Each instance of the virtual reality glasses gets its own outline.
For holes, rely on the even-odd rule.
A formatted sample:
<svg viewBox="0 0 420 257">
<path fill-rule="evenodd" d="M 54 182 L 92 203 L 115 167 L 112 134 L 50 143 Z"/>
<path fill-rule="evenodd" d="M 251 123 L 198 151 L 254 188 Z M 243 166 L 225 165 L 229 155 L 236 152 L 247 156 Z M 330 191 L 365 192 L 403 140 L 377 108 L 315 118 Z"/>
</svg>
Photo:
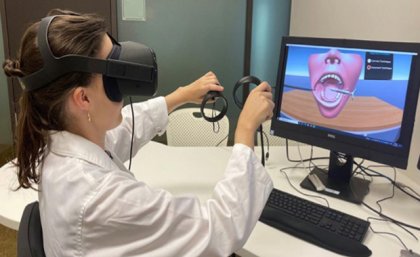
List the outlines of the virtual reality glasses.
<svg viewBox="0 0 420 257">
<path fill-rule="evenodd" d="M 111 101 L 120 102 L 124 96 L 151 96 L 155 94 L 157 89 L 157 68 L 156 57 L 152 49 L 142 44 L 130 41 L 119 43 L 110 36 L 113 42 L 113 47 L 107 59 L 100 59 L 86 56 L 71 54 L 60 57 L 55 57 L 50 48 L 47 37 L 49 25 L 56 16 L 50 16 L 42 19 L 38 32 L 38 44 L 44 63 L 43 68 L 38 71 L 21 78 L 20 81 L 25 90 L 30 91 L 44 87 L 55 80 L 64 75 L 71 72 L 77 72 L 98 73 L 103 74 L 103 81 L 106 94 Z"/>
</svg>

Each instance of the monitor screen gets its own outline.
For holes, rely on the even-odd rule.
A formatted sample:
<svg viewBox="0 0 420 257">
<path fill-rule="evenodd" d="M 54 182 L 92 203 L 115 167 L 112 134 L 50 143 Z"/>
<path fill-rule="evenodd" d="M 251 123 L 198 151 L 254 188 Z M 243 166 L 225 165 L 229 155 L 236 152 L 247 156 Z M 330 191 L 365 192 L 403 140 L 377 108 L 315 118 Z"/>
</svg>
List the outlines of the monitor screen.
<svg viewBox="0 0 420 257">
<path fill-rule="evenodd" d="M 275 93 L 276 101 L 275 114 L 272 121 L 272 134 L 321 147 L 353 157 L 358 157 L 401 168 L 406 168 L 408 160 L 420 82 L 420 68 L 418 60 L 420 52 L 420 44 L 336 39 L 284 37 L 282 43 L 279 69 Z"/>
</svg>

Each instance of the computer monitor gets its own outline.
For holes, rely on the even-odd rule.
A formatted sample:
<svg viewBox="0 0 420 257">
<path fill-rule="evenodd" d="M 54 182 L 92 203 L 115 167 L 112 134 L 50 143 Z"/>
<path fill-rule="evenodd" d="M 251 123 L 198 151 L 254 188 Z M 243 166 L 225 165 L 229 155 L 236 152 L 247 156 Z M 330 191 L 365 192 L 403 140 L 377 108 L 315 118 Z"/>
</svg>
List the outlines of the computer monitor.
<svg viewBox="0 0 420 257">
<path fill-rule="evenodd" d="M 275 89 L 275 112 L 271 125 L 271 134 L 330 150 L 328 171 L 315 168 L 310 172 L 316 173 L 329 189 L 323 193 L 360 204 L 368 191 L 369 181 L 353 175 L 353 156 L 404 169 L 407 167 L 420 83 L 420 44 L 414 43 L 383 42 L 359 40 L 312 38 L 296 37 L 284 37 L 282 41 L 277 81 Z M 314 189 L 307 177 L 300 185 L 305 188 Z"/>
</svg>

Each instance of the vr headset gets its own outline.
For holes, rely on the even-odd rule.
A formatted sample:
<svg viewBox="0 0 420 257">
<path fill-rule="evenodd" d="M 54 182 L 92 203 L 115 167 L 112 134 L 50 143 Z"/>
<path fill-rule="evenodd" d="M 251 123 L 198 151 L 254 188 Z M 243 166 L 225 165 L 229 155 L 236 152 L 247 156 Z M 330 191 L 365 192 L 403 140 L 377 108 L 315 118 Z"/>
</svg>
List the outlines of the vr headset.
<svg viewBox="0 0 420 257">
<path fill-rule="evenodd" d="M 107 96 L 111 101 L 118 102 L 122 101 L 123 96 L 152 96 L 156 93 L 157 87 L 157 69 L 156 56 L 152 49 L 142 44 L 130 41 L 119 43 L 109 35 L 113 43 L 113 47 L 107 59 L 101 59 L 85 56 L 73 54 L 66 55 L 59 57 L 54 56 L 50 48 L 48 41 L 48 28 L 52 21 L 56 16 L 50 16 L 42 19 L 40 25 L 37 36 L 38 38 L 38 46 L 45 65 L 40 70 L 19 79 L 25 91 L 32 91 L 44 87 L 65 74 L 72 72 L 98 73 L 103 74 L 103 78 L 104 88 Z"/>
</svg>

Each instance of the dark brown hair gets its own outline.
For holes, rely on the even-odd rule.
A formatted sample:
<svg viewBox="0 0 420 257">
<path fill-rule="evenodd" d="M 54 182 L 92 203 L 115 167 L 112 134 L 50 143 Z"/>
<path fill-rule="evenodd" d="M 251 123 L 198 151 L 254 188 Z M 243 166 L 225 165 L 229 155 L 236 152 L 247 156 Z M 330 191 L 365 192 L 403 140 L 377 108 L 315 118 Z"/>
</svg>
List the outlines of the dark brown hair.
<svg viewBox="0 0 420 257">
<path fill-rule="evenodd" d="M 64 75 L 47 86 L 33 91 L 23 91 L 19 101 L 20 109 L 16 132 L 16 153 L 17 157 L 15 163 L 18 168 L 18 176 L 19 188 L 33 188 L 32 184 L 39 184 L 41 174 L 37 171 L 37 167 L 42 163 L 48 142 L 48 131 L 53 130 L 61 131 L 67 127 L 66 121 L 65 102 L 72 89 L 78 86 L 85 86 L 89 84 L 92 74 L 75 72 Z M 48 41 L 52 52 L 57 57 L 69 54 L 78 54 L 88 56 L 97 56 L 106 30 L 104 19 L 93 14 L 79 14 L 71 11 L 54 9 L 47 15 L 63 15 L 55 18 L 49 26 L 48 35 Z M 37 34 L 40 22 L 36 22 L 27 29 L 22 37 L 20 49 L 16 60 L 8 59 L 3 63 L 3 68 L 6 75 L 10 77 L 22 77 L 42 69 L 43 61 L 37 45 Z"/>
</svg>

